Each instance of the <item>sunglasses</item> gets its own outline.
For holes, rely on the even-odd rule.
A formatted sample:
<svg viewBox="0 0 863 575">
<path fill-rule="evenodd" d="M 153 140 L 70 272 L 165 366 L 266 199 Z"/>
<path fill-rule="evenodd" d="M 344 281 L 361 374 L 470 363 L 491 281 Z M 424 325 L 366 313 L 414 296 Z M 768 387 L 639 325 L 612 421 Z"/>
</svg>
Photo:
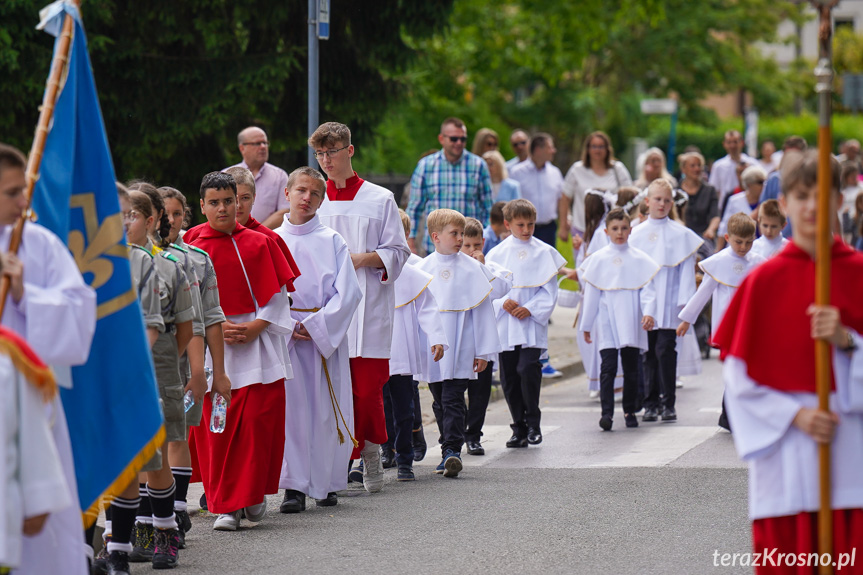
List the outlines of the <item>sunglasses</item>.
<svg viewBox="0 0 863 575">
<path fill-rule="evenodd" d="M 467 139 L 467 137 L 463 136 L 447 136 L 450 142 L 453 143 L 461 142 L 462 143 L 466 143 Z"/>
<path fill-rule="evenodd" d="M 511 146 L 515 147 L 519 147 L 523 146 L 527 144 L 527 141 L 525 140 L 521 141 L 515 141 L 511 142 Z"/>
</svg>

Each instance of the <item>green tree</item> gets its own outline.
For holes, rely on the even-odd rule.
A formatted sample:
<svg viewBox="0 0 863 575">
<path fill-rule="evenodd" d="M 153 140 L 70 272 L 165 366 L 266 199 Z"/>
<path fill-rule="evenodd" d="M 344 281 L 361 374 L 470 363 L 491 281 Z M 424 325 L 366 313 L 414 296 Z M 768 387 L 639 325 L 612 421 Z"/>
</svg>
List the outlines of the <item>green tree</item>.
<svg viewBox="0 0 863 575">
<path fill-rule="evenodd" d="M 264 127 L 274 143 L 270 158 L 287 169 L 306 163 L 306 86 L 307 2 L 264 0 L 252 3 L 235 0 L 146 1 L 110 0 L 83 2 L 82 10 L 97 84 L 118 178 L 144 177 L 195 194 L 202 175 L 238 161 L 235 134 L 250 123 Z M 320 119 L 344 121 L 361 135 L 375 127 L 402 86 L 394 78 L 406 72 L 416 56 L 403 37 L 422 38 L 443 27 L 452 8 L 452 0 L 419 3 L 412 0 L 332 0 L 331 40 L 320 43 Z M 0 114 L 0 131 L 4 139 L 27 150 L 31 142 L 51 55 L 52 38 L 34 30 L 44 0 L 9 0 L 0 4 L 0 99 L 5 103 Z"/>
</svg>

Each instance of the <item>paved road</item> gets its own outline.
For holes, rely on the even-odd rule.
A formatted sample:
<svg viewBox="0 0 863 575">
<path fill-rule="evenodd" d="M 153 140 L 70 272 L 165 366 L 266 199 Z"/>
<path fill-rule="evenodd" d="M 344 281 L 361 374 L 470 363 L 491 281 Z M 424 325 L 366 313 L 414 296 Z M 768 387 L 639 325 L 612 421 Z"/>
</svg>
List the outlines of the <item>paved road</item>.
<svg viewBox="0 0 863 575">
<path fill-rule="evenodd" d="M 751 548 L 746 508 L 746 470 L 736 458 L 730 435 L 714 426 L 721 397 L 720 364 L 714 359 L 704 363 L 704 375 L 688 379 L 678 396 L 678 424 L 646 423 L 637 429 L 626 429 L 618 413 L 612 433 L 602 433 L 598 426 L 599 404 L 589 399 L 584 375 L 543 388 L 543 445 L 510 451 L 503 446 L 510 433 L 505 402 L 490 406 L 484 443 L 488 455 L 480 457 L 465 456 L 465 469 L 458 479 L 445 479 L 432 473 L 439 456 L 435 449 L 415 468 L 419 479 L 413 483 L 396 483 L 394 470 L 388 470 L 384 491 L 371 496 L 353 486 L 342 494 L 338 508 L 311 509 L 300 515 L 279 515 L 277 508 L 282 496 L 272 496 L 266 521 L 253 526 L 245 521 L 237 533 L 212 532 L 213 515 L 193 515 L 194 528 L 188 535 L 188 547 L 181 555 L 180 572 L 216 574 L 251 573 L 484 573 L 685 574 L 750 572 L 744 568 L 714 567 L 713 552 L 746 552 Z M 147 564 L 134 567 L 135 574 L 152 572 Z M 193 485 L 189 501 L 196 501 L 201 489 Z M 428 438 L 437 436 L 431 425 L 425 430 Z"/>
</svg>

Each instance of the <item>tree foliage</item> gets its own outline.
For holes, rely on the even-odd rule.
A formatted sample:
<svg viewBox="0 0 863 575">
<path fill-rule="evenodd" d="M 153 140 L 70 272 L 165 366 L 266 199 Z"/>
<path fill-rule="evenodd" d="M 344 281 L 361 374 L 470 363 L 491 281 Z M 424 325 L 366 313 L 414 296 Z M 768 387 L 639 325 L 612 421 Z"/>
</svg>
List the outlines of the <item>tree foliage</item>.
<svg viewBox="0 0 863 575">
<path fill-rule="evenodd" d="M 250 124 L 263 126 L 272 141 L 271 159 L 288 169 L 305 162 L 307 124 L 307 5 L 306 1 L 174 0 L 135 1 L 131 0 L 83 1 L 82 10 L 96 81 L 119 178 L 144 177 L 194 193 L 203 174 L 239 161 L 235 137 L 239 130 Z M 416 55 L 403 37 L 422 39 L 445 26 L 453 1 L 417 2 L 410 0 L 331 0 L 331 40 L 320 42 L 320 119 L 344 121 L 361 135 L 376 126 L 402 87 L 394 78 L 407 72 Z M 3 139 L 29 150 L 51 56 L 52 37 L 34 30 L 44 0 L 6 0 L 0 4 L 0 100 L 0 130 Z"/>
</svg>

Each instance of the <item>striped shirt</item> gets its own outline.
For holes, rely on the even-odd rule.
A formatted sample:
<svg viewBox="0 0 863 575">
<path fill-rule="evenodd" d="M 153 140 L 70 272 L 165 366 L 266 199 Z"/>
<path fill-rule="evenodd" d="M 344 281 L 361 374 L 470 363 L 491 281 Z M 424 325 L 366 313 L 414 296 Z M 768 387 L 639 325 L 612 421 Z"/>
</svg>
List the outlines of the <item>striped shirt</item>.
<svg viewBox="0 0 863 575">
<path fill-rule="evenodd" d="M 473 217 L 479 220 L 483 226 L 487 225 L 492 201 L 492 187 L 487 165 L 481 157 L 465 151 L 456 163 L 449 163 L 442 150 L 420 160 L 411 178 L 411 197 L 406 211 L 411 221 L 411 237 L 415 237 L 418 229 L 417 223 L 430 212 L 436 209 L 446 208 L 455 210 L 467 217 Z M 425 239 L 426 252 L 431 254 L 434 250 L 429 234 Z"/>
</svg>

